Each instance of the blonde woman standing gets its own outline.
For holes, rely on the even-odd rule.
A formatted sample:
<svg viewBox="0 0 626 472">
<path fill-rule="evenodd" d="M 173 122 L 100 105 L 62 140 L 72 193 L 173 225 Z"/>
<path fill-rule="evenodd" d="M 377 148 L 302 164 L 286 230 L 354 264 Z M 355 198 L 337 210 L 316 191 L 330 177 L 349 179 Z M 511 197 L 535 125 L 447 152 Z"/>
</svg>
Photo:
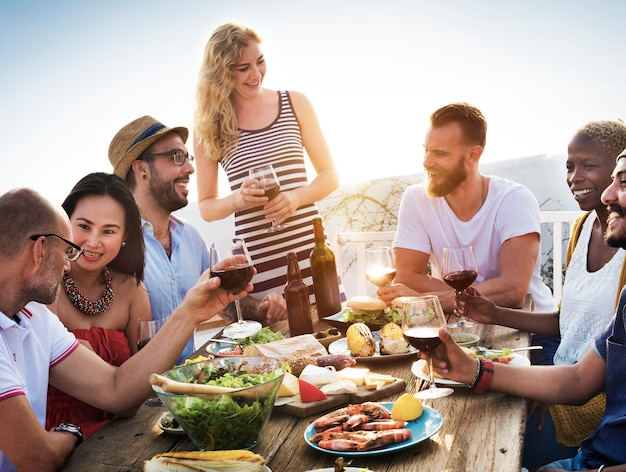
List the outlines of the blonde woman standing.
<svg viewBox="0 0 626 472">
<path fill-rule="evenodd" d="M 309 257 L 313 244 L 312 218 L 320 215 L 315 204 L 338 187 L 339 181 L 332 157 L 312 105 L 302 93 L 270 90 L 262 87 L 267 67 L 261 48 L 261 39 L 254 30 L 244 26 L 229 23 L 216 28 L 206 45 L 199 77 L 196 100 L 194 151 L 197 159 L 198 193 L 200 213 L 206 221 L 220 220 L 234 213 L 236 235 L 245 239 L 258 272 L 254 279 L 254 293 L 262 296 L 273 290 L 282 289 L 286 281 L 286 255 L 290 252 L 297 252 L 303 277 L 313 295 Z M 248 177 L 249 169 L 272 163 L 280 183 L 280 193 L 270 201 L 257 186 L 257 181 Z M 223 197 L 218 194 L 218 165 L 222 166 L 228 177 L 232 193 Z M 309 182 L 305 168 L 305 150 L 317 175 Z M 278 225 L 284 223 L 285 228 L 278 232 L 265 232 L 273 222 Z"/>
</svg>

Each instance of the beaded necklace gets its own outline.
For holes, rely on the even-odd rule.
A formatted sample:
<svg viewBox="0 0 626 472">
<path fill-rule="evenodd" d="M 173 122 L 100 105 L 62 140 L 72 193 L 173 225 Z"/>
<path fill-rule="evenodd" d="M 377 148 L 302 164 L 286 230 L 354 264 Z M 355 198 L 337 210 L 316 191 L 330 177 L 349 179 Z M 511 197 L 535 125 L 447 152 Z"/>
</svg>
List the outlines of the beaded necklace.
<svg viewBox="0 0 626 472">
<path fill-rule="evenodd" d="M 102 274 L 105 284 L 105 289 L 100 299 L 93 301 L 86 298 L 80 291 L 71 277 L 65 272 L 63 276 L 64 280 L 64 289 L 69 299 L 74 306 L 84 313 L 90 315 L 98 315 L 103 313 L 109 309 L 113 299 L 113 294 L 111 276 L 106 266 L 102 269 Z"/>
</svg>

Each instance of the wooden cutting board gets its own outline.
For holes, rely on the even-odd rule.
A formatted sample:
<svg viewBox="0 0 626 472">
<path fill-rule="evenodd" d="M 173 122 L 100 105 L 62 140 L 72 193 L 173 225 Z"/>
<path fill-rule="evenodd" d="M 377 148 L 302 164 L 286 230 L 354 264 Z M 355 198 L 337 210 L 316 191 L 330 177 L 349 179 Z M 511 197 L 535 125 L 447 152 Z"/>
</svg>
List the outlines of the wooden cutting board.
<svg viewBox="0 0 626 472">
<path fill-rule="evenodd" d="M 375 390 L 367 390 L 365 386 L 358 386 L 355 394 L 346 394 L 329 395 L 327 399 L 315 402 L 304 403 L 297 401 L 292 402 L 275 408 L 279 411 L 294 415 L 300 417 L 306 417 L 328 411 L 338 407 L 352 403 L 362 403 L 368 401 L 376 401 L 398 392 L 404 391 L 407 383 L 402 379 L 397 378 L 394 382 L 388 383 L 381 387 Z"/>
</svg>

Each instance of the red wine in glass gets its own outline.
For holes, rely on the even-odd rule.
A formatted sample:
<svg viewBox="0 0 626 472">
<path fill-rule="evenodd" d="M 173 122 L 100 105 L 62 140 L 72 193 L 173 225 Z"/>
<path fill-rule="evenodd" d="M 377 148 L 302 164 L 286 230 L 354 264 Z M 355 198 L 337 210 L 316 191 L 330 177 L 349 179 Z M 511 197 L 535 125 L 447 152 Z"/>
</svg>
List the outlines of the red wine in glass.
<svg viewBox="0 0 626 472">
<path fill-rule="evenodd" d="M 264 189 L 265 195 L 268 199 L 270 201 L 278 195 L 280 191 L 280 186 L 278 185 L 273 185 L 275 186 L 268 187 Z"/>
<path fill-rule="evenodd" d="M 437 387 L 434 380 L 434 373 L 431 354 L 441 342 L 439 335 L 439 330 L 446 327 L 446 320 L 441 306 L 438 297 L 434 295 L 415 297 L 404 297 L 402 308 L 402 328 L 403 334 L 408 343 L 428 355 L 429 377 L 429 389 L 416 392 L 415 396 L 421 399 L 430 399 L 443 397 L 453 393 L 453 389 Z"/>
<path fill-rule="evenodd" d="M 407 342 L 417 349 L 428 354 L 435 350 L 438 345 L 441 344 L 441 340 L 438 335 L 438 327 L 421 327 L 419 328 L 409 328 L 403 332 L 405 338 Z"/>
<path fill-rule="evenodd" d="M 156 334 L 165 322 L 165 319 L 139 319 L 137 327 L 137 351 L 143 349 Z M 159 399 L 157 395 L 153 393 L 144 404 L 151 406 L 163 406 L 163 402 Z"/>
<path fill-rule="evenodd" d="M 247 264 L 245 265 L 237 265 L 229 267 L 224 270 L 211 270 L 211 276 L 220 278 L 222 288 L 232 293 L 237 293 L 244 289 L 253 278 L 253 268 Z"/>
<path fill-rule="evenodd" d="M 264 190 L 264 194 L 268 199 L 270 201 L 276 197 L 280 192 L 280 182 L 271 164 L 261 166 L 249 169 L 249 178 L 257 180 L 259 188 Z M 272 225 L 264 232 L 278 232 L 285 228 L 284 224 L 276 225 L 274 219 L 272 219 Z"/>
<path fill-rule="evenodd" d="M 442 264 L 442 278 L 448 285 L 455 289 L 457 299 L 460 292 L 466 289 L 476 280 L 478 273 L 477 265 L 473 251 L 472 246 L 466 246 L 462 247 L 447 247 L 443 249 Z M 468 320 L 462 315 L 456 323 L 448 325 L 449 328 L 467 328 L 477 326 L 477 324 Z"/>
<path fill-rule="evenodd" d="M 210 247 L 211 275 L 220 278 L 220 287 L 236 295 L 246 288 L 253 278 L 254 273 L 252 261 L 244 240 L 240 238 L 234 238 L 227 242 L 212 243 Z M 239 299 L 234 300 L 237 316 L 237 321 L 227 326 L 223 331 L 224 336 L 234 339 L 240 339 L 248 337 L 259 331 L 262 327 L 261 323 L 251 320 L 244 320 Z M 221 259 L 222 263 L 216 266 Z"/>
<path fill-rule="evenodd" d="M 443 280 L 450 286 L 456 290 L 461 291 L 469 287 L 475 280 L 478 274 L 477 271 L 471 270 L 462 270 L 458 271 L 452 272 L 443 276 Z"/>
</svg>

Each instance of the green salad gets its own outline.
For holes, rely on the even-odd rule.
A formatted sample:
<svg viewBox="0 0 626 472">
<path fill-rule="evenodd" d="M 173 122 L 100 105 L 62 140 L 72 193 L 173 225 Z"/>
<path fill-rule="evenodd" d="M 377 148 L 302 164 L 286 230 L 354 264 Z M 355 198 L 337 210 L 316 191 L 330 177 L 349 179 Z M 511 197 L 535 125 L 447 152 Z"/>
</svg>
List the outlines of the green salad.
<svg viewBox="0 0 626 472">
<path fill-rule="evenodd" d="M 175 399 L 175 403 L 170 408 L 189 436 L 196 445 L 204 450 L 246 449 L 254 446 L 271 412 L 279 385 L 260 395 L 256 399 L 226 394 L 208 397 L 198 396 L 182 396 Z M 222 367 L 211 364 L 203 365 L 198 373 L 181 380 L 191 383 L 199 383 L 234 388 L 246 388 L 266 383 L 280 374 L 276 372 L 254 373 L 247 371 L 245 362 L 238 368 L 230 363 Z"/>
<path fill-rule="evenodd" d="M 280 332 L 273 332 L 270 328 L 266 326 L 261 329 L 260 331 L 253 335 L 245 338 L 238 339 L 236 340 L 242 348 L 249 346 L 253 344 L 264 344 L 275 341 L 283 339 L 283 334 Z"/>
<path fill-rule="evenodd" d="M 273 396 L 264 400 L 241 401 L 230 395 L 221 395 L 218 400 L 206 400 L 200 397 L 189 396 L 177 400 L 174 414 L 192 440 L 204 450 L 246 449 L 255 445 L 267 418 L 273 407 Z"/>
<path fill-rule="evenodd" d="M 494 351 L 484 351 L 476 350 L 475 352 L 478 357 L 482 357 L 486 359 L 495 359 L 509 356 L 514 355 L 514 351 L 509 348 L 503 348 L 502 350 Z"/>
<path fill-rule="evenodd" d="M 355 311 L 349 309 L 344 312 L 344 322 L 351 323 L 378 323 L 382 324 L 391 323 L 401 323 L 402 317 L 402 312 L 398 309 L 394 307 L 389 307 L 381 312 L 377 312 L 354 310 Z"/>
</svg>

